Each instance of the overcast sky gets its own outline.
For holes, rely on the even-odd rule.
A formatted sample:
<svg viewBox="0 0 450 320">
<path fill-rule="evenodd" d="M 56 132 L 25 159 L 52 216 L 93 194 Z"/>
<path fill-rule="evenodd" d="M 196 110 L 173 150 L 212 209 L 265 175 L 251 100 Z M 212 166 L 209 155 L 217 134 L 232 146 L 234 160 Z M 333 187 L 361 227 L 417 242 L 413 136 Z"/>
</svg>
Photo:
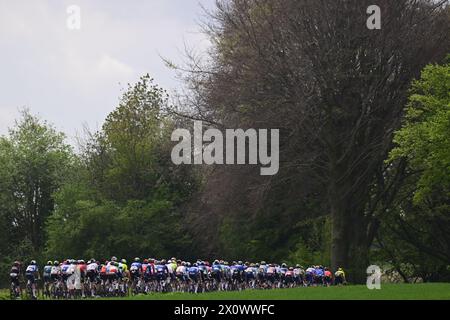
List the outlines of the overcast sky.
<svg viewBox="0 0 450 320">
<path fill-rule="evenodd" d="M 173 71 L 165 67 L 160 55 L 178 62 L 182 60 L 182 51 L 185 43 L 201 52 L 209 44 L 197 25 L 203 14 L 202 5 L 208 8 L 214 8 L 214 0 L 69 0 L 0 0 L 0 135 L 5 134 L 18 116 L 18 109 L 24 107 L 55 125 L 57 129 L 65 132 L 72 141 L 76 134 L 81 132 L 84 122 L 92 129 L 99 128 L 107 114 L 115 108 L 125 84 L 136 82 L 140 76 L 149 73 L 157 83 L 170 91 L 180 86 Z M 68 14 L 66 10 L 71 5 L 77 5 L 81 10 L 81 30 L 70 30 L 67 26 Z"/>
</svg>

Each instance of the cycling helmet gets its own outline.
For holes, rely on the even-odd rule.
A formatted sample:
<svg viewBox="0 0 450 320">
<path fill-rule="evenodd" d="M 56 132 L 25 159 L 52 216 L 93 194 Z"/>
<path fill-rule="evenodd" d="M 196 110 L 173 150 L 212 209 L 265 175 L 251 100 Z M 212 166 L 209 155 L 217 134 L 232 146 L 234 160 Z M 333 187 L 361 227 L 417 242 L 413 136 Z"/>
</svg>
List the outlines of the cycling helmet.
<svg viewBox="0 0 450 320">
<path fill-rule="evenodd" d="M 15 261 L 13 265 L 16 266 L 20 266 L 20 262 L 19 261 Z"/>
<path fill-rule="evenodd" d="M 48 261 L 47 264 L 48 265 L 52 265 L 53 264 L 52 261 Z"/>
<path fill-rule="evenodd" d="M 121 263 L 126 264 L 127 264 L 127 260 L 125 259 L 123 259 L 122 258 Z"/>
<path fill-rule="evenodd" d="M 299 268 L 302 267 L 298 264 L 296 264 L 296 268 Z"/>
<path fill-rule="evenodd" d="M 140 258 L 138 257 L 137 257 L 133 260 L 136 262 L 140 262 Z"/>
<path fill-rule="evenodd" d="M 111 261 L 117 262 L 115 261 L 117 261 L 117 257 L 113 256 L 111 259 Z"/>
<path fill-rule="evenodd" d="M 283 262 L 282 267 L 287 267 L 286 263 L 284 263 Z"/>
<path fill-rule="evenodd" d="M 266 262 L 265 261 L 261 261 L 260 265 L 261 264 L 262 265 L 266 265 Z"/>
<path fill-rule="evenodd" d="M 238 261 L 238 265 L 242 265 L 244 263 L 242 261 Z"/>
<path fill-rule="evenodd" d="M 35 260 L 31 260 L 30 265 L 36 265 L 36 261 Z"/>
<path fill-rule="evenodd" d="M 83 260 L 78 260 L 78 264 L 85 264 L 85 261 Z"/>
</svg>

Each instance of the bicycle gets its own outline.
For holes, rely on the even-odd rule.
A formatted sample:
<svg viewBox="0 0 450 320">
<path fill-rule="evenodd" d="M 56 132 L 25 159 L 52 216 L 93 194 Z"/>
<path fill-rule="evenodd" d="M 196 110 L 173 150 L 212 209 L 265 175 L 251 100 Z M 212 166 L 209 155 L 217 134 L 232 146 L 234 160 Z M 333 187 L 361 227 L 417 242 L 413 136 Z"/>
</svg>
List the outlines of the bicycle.
<svg viewBox="0 0 450 320">
<path fill-rule="evenodd" d="M 12 281 L 11 283 L 10 292 L 10 298 L 11 300 L 15 300 L 21 297 L 21 292 L 20 285 L 18 285 L 16 281 Z"/>
</svg>

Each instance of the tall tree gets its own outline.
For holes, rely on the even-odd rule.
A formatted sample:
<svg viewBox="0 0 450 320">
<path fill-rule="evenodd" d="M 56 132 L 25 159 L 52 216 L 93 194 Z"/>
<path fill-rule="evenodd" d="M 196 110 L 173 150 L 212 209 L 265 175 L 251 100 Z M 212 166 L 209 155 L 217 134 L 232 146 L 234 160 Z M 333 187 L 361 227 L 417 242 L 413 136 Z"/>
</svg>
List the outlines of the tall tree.
<svg viewBox="0 0 450 320">
<path fill-rule="evenodd" d="M 9 136 L 0 138 L 0 196 L 2 200 L 0 204 L 0 211 L 1 219 L 5 221 L 1 226 L 9 230 L 8 243 L 17 244 L 26 239 L 30 241 L 35 252 L 40 252 L 44 246 L 45 240 L 44 228 L 46 219 L 54 208 L 53 194 L 58 190 L 68 173 L 72 159 L 72 152 L 70 146 L 65 143 L 65 135 L 58 132 L 46 122 L 42 121 L 25 110 L 22 113 L 22 117 L 9 132 Z"/>
<path fill-rule="evenodd" d="M 327 201 L 332 221 L 332 267 L 345 266 L 356 283 L 364 281 L 368 259 L 367 254 L 378 224 L 373 205 L 378 206 L 380 199 L 371 199 L 373 186 L 386 169 L 384 162 L 391 147 L 392 135 L 399 124 L 410 83 L 428 62 L 441 59 L 449 48 L 449 14 L 444 2 L 418 0 L 378 1 L 381 10 L 382 30 L 370 30 L 366 27 L 368 6 L 372 5 L 372 1 L 280 0 L 232 0 L 217 2 L 217 9 L 211 16 L 211 23 L 206 26 L 214 46 L 206 65 L 192 56 L 186 77 L 195 93 L 189 98 L 190 118 L 201 118 L 224 127 L 281 128 L 281 166 L 279 176 L 259 183 L 266 189 L 288 179 L 300 181 L 308 176 L 309 183 L 325 191 L 320 196 Z M 247 175 L 234 175 L 232 179 L 249 180 Z M 386 192 L 382 191 L 376 195 L 384 198 Z"/>
<path fill-rule="evenodd" d="M 402 161 L 406 163 L 407 178 L 401 189 L 387 218 L 383 221 L 381 230 L 377 239 L 389 259 L 400 273 L 410 278 L 419 277 L 425 280 L 446 281 L 450 278 L 450 271 L 447 267 L 450 260 L 450 135 L 450 58 L 447 63 L 442 65 L 428 65 L 422 73 L 421 78 L 413 83 L 411 94 L 406 110 L 406 116 L 402 128 L 396 132 L 394 140 L 396 146 L 392 151 L 388 162 L 391 166 Z"/>
</svg>

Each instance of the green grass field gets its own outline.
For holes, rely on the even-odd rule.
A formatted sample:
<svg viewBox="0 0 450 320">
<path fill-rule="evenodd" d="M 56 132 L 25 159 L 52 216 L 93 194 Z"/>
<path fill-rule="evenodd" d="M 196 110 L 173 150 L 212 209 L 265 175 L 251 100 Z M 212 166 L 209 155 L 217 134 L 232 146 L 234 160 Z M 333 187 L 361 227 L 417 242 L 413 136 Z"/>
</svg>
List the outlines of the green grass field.
<svg viewBox="0 0 450 320">
<path fill-rule="evenodd" d="M 172 294 L 156 294 L 126 298 L 121 298 L 128 300 L 420 300 L 424 299 L 443 300 L 450 300 L 450 283 L 436 283 L 432 284 L 383 284 L 380 290 L 368 290 L 366 286 L 355 286 L 333 287 L 327 288 L 319 287 L 258 291 L 232 292 L 217 292 L 197 295 L 176 293 Z M 0 300 L 9 298 L 8 290 L 2 290 L 0 293 Z"/>
</svg>

